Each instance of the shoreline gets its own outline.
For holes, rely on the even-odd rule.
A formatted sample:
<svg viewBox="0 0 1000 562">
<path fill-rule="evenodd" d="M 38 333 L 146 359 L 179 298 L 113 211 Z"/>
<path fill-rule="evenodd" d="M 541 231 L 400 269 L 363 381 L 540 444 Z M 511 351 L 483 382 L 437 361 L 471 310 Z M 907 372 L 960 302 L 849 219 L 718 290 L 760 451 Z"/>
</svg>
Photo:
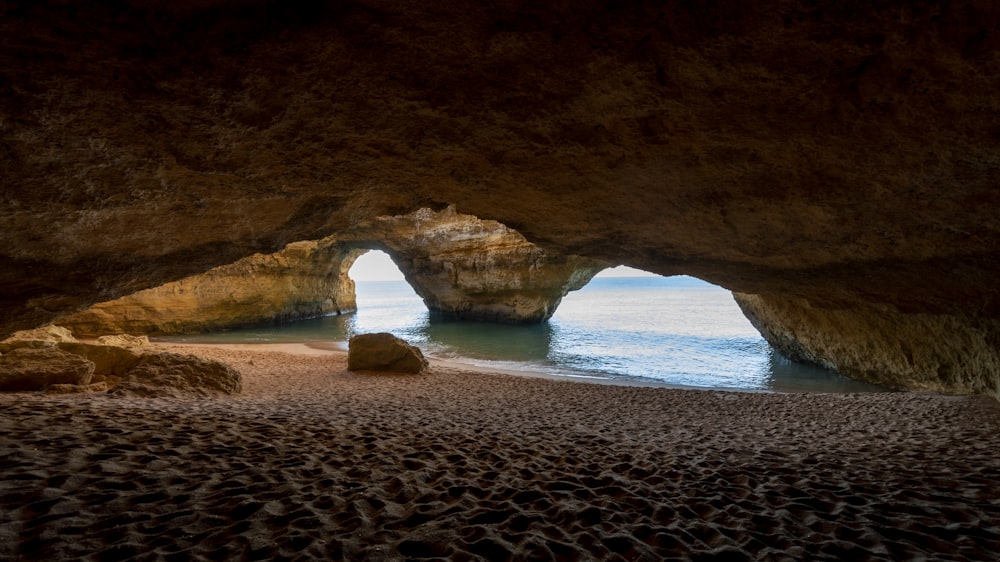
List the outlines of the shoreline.
<svg viewBox="0 0 1000 562">
<path fill-rule="evenodd" d="M 817 394 L 754 393 L 603 385 L 486 373 L 435 362 L 421 375 L 363 374 L 346 371 L 346 354 L 299 345 L 171 345 L 172 350 L 226 363 L 243 373 L 243 393 L 215 398 L 172 399 L 19 393 L 0 397 L 0 560 L 217 559 L 515 560 L 810 559 L 894 560 L 919 559 L 991 560 L 1000 549 L 1000 406 L 992 398 L 911 393 Z"/>
<path fill-rule="evenodd" d="M 711 387 L 675 384 L 650 378 L 649 380 L 639 380 L 635 378 L 623 378 L 603 377 L 599 375 L 571 374 L 524 369 L 509 369 L 480 365 L 467 360 L 436 357 L 431 355 L 425 355 L 431 365 L 447 369 L 557 381 L 574 382 L 599 385 L 721 392 L 796 394 L 854 394 L 858 392 L 847 392 L 812 390 L 800 390 L 762 389 L 731 387 Z M 327 352 L 347 356 L 347 342 L 327 341 L 312 341 L 269 343 L 223 343 L 179 342 L 160 340 L 151 340 L 152 344 L 167 348 L 182 347 L 231 349 L 251 351 L 255 350 L 284 352 L 294 354 L 318 355 Z M 891 393 L 901 391 L 887 388 L 883 391 L 867 391 L 862 393 Z"/>
</svg>

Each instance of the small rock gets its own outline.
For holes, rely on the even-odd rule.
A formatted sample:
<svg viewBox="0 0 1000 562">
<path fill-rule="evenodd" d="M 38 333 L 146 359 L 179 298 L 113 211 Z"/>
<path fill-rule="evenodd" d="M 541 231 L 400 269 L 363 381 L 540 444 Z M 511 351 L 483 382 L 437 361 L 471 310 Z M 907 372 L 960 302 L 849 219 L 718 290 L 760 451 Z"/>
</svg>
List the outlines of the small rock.
<svg viewBox="0 0 1000 562">
<path fill-rule="evenodd" d="M 42 390 L 50 385 L 59 384 L 86 385 L 90 383 L 95 369 L 94 363 L 79 356 L 54 347 L 38 348 L 25 347 L 12 350 L 0 357 L 0 391 L 29 391 Z"/>
<path fill-rule="evenodd" d="M 349 340 L 348 369 L 354 371 L 380 371 L 410 373 L 420 373 L 427 367 L 428 363 L 420 349 L 389 333 L 359 334 Z"/>
</svg>

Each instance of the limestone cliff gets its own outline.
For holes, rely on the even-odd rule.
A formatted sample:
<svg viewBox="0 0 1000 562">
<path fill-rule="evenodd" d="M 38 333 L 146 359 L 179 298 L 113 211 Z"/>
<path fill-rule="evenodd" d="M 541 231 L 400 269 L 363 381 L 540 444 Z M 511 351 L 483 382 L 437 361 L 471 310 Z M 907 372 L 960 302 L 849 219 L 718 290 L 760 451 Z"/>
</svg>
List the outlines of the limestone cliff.
<svg viewBox="0 0 1000 562">
<path fill-rule="evenodd" d="M 815 306 L 803 299 L 790 299 L 777 296 L 751 295 L 736 293 L 734 298 L 750 321 L 775 348 L 792 359 L 818 364 L 855 378 L 893 387 L 963 393 L 987 393 L 1000 396 L 1000 321 L 986 318 L 975 321 L 958 321 L 954 316 L 933 314 L 906 314 L 886 305 L 834 309 Z"/>
<path fill-rule="evenodd" d="M 356 310 L 355 287 L 348 273 L 356 258 L 372 247 L 387 251 L 432 312 L 461 319 L 515 323 L 541 322 L 551 316 L 566 292 L 580 288 L 609 264 L 574 256 L 565 257 L 541 250 L 510 229 L 494 221 L 485 221 L 447 209 L 437 212 L 425 209 L 402 216 L 381 217 L 320 241 L 294 243 L 271 255 L 257 254 L 208 272 L 94 306 L 58 321 L 78 336 L 124 333 L 137 334 L 177 334 L 288 321 Z"/>
<path fill-rule="evenodd" d="M 501 221 L 547 251 L 623 263 L 662 274 L 689 273 L 737 291 L 806 300 L 823 309 L 894 308 L 904 314 L 942 315 L 965 327 L 999 317 L 1000 177 L 1000 5 L 988 0 L 851 3 L 832 1 L 607 2 L 595 0 L 555 3 L 224 0 L 73 2 L 43 0 L 0 5 L 0 334 L 33 327 L 83 308 L 303 240 L 321 240 L 370 219 L 454 204 L 459 212 Z"/>
<path fill-rule="evenodd" d="M 341 236 L 362 240 L 374 240 L 388 253 L 431 312 L 458 319 L 510 323 L 534 323 L 546 320 L 554 313 L 563 296 L 584 286 L 597 273 L 611 265 L 605 262 L 574 256 L 565 256 L 546 251 L 529 242 L 518 233 L 497 222 L 457 213 L 450 207 L 438 212 L 425 209 L 403 216 L 381 217 L 361 223 L 356 229 Z"/>
<path fill-rule="evenodd" d="M 255 254 L 229 265 L 218 267 L 204 273 L 97 305 L 59 321 L 60 325 L 71 329 L 76 336 L 97 336 L 105 334 L 163 334 L 192 333 L 214 329 L 282 322 L 356 310 L 354 283 L 346 273 L 354 261 L 364 250 L 349 248 L 330 240 L 295 242 L 276 253 L 268 255 Z"/>
</svg>

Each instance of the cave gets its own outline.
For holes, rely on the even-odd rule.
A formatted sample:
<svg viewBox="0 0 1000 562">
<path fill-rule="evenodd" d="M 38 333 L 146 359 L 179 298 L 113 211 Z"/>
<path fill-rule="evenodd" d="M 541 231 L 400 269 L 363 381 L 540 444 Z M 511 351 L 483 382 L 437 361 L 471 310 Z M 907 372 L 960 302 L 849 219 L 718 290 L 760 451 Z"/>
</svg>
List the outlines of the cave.
<svg viewBox="0 0 1000 562">
<path fill-rule="evenodd" d="M 1000 393 L 1000 97 L 1000 5 L 990 0 L 855 2 L 829 0 L 556 2 L 162 0 L 0 1 L 0 336 L 68 320 L 92 307 L 201 276 L 281 269 L 280 252 L 351 254 L 379 242 L 432 281 L 457 274 L 415 249 L 389 247 L 385 219 L 453 213 L 496 223 L 516 232 L 555 276 L 522 307 L 448 296 L 451 283 L 421 288 L 431 305 L 460 318 L 543 319 L 552 312 L 545 303 L 584 281 L 568 273 L 623 264 L 665 276 L 690 275 L 728 289 L 765 339 L 789 357 L 824 365 L 857 378 L 920 391 L 846 397 L 677 392 L 660 389 L 602 388 L 440 370 L 413 378 L 361 377 L 319 352 L 287 361 L 266 354 L 213 356 L 248 373 L 241 396 L 197 401 L 1 395 L 4 475 L 0 482 L 0 558 L 140 558 L 151 543 L 163 558 L 588 558 L 988 559 L 1000 551 L 996 398 Z M 286 320 L 352 308 L 328 293 L 320 300 L 265 302 L 252 318 Z M 147 366 L 200 377 L 201 358 Z M 275 377 L 310 361 L 322 378 Z M 336 284 L 342 271 L 332 267 L 321 276 Z"/>
<path fill-rule="evenodd" d="M 997 77 L 995 7 L 971 3 L 964 12 L 919 2 L 904 9 L 811 9 L 761 3 L 750 10 L 728 3 L 705 12 L 695 6 L 631 4 L 616 10 L 597 2 L 537 11 L 516 5 L 387 8 L 376 2 L 317 4 L 312 8 L 206 0 L 164 6 L 133 2 L 106 9 L 75 3 L 7 3 L 0 29 L 8 41 L 0 56 L 0 168 L 5 176 L 0 224 L 0 323 L 3 335 L 56 320 L 95 304 L 200 273 L 256 253 L 269 254 L 296 240 L 319 240 L 380 217 L 454 207 L 457 212 L 501 221 L 547 252 L 633 266 L 663 275 L 690 274 L 745 295 L 765 335 L 786 353 L 918 388 L 998 393 L 997 204 Z"/>
<path fill-rule="evenodd" d="M 514 5 L 389 8 L 377 2 L 310 4 L 311 8 L 207 0 L 167 5 L 125 2 L 116 10 L 52 2 L 5 4 L 0 107 L 0 163 L 5 181 L 0 209 L 0 323 L 3 334 L 51 322 L 92 305 L 209 270 L 256 253 L 269 254 L 296 240 L 319 240 L 378 217 L 445 208 L 506 224 L 547 252 L 629 265 L 665 275 L 690 274 L 755 298 L 752 309 L 771 338 L 791 354 L 844 365 L 857 374 L 888 368 L 900 382 L 952 391 L 996 393 L 998 385 L 997 215 L 997 108 L 996 7 L 973 2 L 962 12 L 918 3 L 898 11 L 869 7 L 865 13 L 776 5 L 751 8 L 629 4 L 616 10 L 597 2 L 535 11 Z M 863 349 L 883 358 L 877 365 L 830 356 Z M 914 328 L 886 333 L 877 316 Z M 871 337 L 849 342 L 840 335 L 854 326 Z M 809 331 L 811 344 L 798 340 L 793 325 Z"/>
</svg>

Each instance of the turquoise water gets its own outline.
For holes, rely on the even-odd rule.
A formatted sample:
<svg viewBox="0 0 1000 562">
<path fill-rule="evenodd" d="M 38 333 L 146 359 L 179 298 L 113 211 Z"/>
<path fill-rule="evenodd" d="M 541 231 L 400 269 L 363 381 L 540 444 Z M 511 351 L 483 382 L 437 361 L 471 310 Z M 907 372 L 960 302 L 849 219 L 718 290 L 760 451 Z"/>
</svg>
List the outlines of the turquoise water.
<svg viewBox="0 0 1000 562">
<path fill-rule="evenodd" d="M 551 321 L 540 325 L 517 326 L 449 321 L 433 317 L 405 281 L 370 281 L 357 283 L 358 313 L 303 321 L 281 326 L 168 338 L 172 341 L 231 343 L 271 343 L 276 342 L 345 341 L 357 333 L 391 332 L 422 348 L 426 355 L 459 360 L 487 367 L 638 382 L 652 382 L 704 388 L 808 392 L 853 392 L 882 391 L 886 389 L 849 379 L 830 371 L 785 360 L 766 343 L 741 313 L 728 291 L 690 277 L 596 278 L 584 288 L 566 296 Z"/>
</svg>

